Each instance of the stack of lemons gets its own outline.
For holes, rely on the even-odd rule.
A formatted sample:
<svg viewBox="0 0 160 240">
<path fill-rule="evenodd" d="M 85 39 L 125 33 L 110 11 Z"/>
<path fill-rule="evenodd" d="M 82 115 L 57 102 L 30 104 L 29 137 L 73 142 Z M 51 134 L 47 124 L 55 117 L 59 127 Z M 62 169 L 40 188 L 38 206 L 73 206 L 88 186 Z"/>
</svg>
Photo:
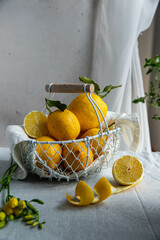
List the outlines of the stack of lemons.
<svg viewBox="0 0 160 240">
<path fill-rule="evenodd" d="M 107 139 L 106 135 L 99 139 L 95 138 L 90 140 L 90 146 L 88 151 L 84 141 L 62 144 L 64 143 L 60 141 L 80 139 L 89 136 L 96 136 L 99 132 L 99 124 L 96 113 L 93 107 L 87 97 L 85 93 L 83 93 L 74 98 L 73 101 L 69 104 L 68 108 L 63 111 L 58 109 L 52 112 L 47 116 L 41 112 L 37 111 L 33 111 L 26 115 L 24 122 L 24 127 L 26 134 L 30 137 L 35 139 L 39 142 L 46 142 L 39 145 L 37 145 L 36 151 L 39 156 L 50 168 L 54 170 L 63 163 L 63 167 L 68 171 L 76 171 L 83 170 L 85 167 L 90 165 L 99 155 L 103 154 L 103 147 L 104 143 Z M 105 118 L 107 114 L 107 106 L 105 102 L 96 94 L 92 93 L 91 96 L 103 113 Z M 103 118 L 99 111 L 96 107 L 101 123 L 103 122 Z M 42 164 L 37 160 L 37 166 L 41 168 Z"/>
</svg>

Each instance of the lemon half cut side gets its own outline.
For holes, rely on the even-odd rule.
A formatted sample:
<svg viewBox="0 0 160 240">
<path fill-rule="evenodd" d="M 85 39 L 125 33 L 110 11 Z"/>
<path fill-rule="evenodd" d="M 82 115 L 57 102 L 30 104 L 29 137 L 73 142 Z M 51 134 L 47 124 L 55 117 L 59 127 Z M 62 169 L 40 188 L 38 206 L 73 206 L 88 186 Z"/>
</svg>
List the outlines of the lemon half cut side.
<svg viewBox="0 0 160 240">
<path fill-rule="evenodd" d="M 112 173 L 114 178 L 116 182 L 122 185 L 131 185 L 137 183 L 139 183 L 143 178 L 144 172 L 142 163 L 135 157 L 134 156 L 126 155 L 121 158 L 117 159 L 114 163 L 112 169 Z"/>
<path fill-rule="evenodd" d="M 43 113 L 39 111 L 35 110 L 29 113 L 28 113 L 24 119 L 24 124 L 23 122 L 24 129 L 27 135 L 32 138 L 37 138 L 39 137 L 48 135 L 47 120 L 47 116 Z"/>
</svg>

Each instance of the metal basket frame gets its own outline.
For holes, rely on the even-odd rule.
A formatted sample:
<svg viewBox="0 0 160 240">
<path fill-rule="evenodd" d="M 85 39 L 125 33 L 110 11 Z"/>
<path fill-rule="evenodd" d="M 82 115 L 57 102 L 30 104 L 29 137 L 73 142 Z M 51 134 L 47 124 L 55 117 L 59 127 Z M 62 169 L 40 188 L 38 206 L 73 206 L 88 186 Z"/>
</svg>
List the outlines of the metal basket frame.
<svg viewBox="0 0 160 240">
<path fill-rule="evenodd" d="M 116 128 L 110 131 L 109 130 L 106 120 L 101 110 L 91 96 L 91 93 L 88 94 L 86 90 L 86 84 L 84 84 L 84 91 L 88 99 L 92 105 L 96 114 L 99 124 L 100 129 L 98 134 L 93 136 L 88 136 L 84 138 L 72 140 L 58 141 L 51 142 L 43 141 L 29 140 L 26 148 L 25 153 L 24 161 L 26 166 L 33 172 L 37 174 L 41 177 L 48 178 L 50 179 L 55 178 L 59 181 L 62 179 L 69 181 L 74 180 L 80 181 L 78 180 L 82 177 L 86 177 L 96 172 L 100 172 L 103 166 L 107 167 L 109 162 L 114 156 L 119 147 L 120 141 L 120 128 Z M 61 170 L 58 165 L 55 171 L 48 166 L 46 161 L 43 161 L 36 151 L 38 144 L 42 148 L 43 144 L 48 144 L 48 149 L 50 146 L 54 147 L 54 145 L 59 144 L 61 147 L 66 146 L 71 143 L 79 144 L 79 142 L 84 142 L 87 149 L 87 159 L 83 170 L 79 170 L 78 172 L 74 171 L 68 173 L 66 169 Z M 103 151 L 104 151 L 102 156 L 100 156 L 96 159 L 88 166 L 89 156 L 90 141 L 93 140 L 102 138 L 103 137 L 107 137 L 109 142 L 105 142 L 103 147 Z M 104 132 L 102 129 L 102 125 L 97 110 L 98 109 L 103 119 L 105 126 Z M 112 149 L 108 150 L 104 149 L 110 142 Z M 37 159 L 43 167 L 41 168 L 37 167 L 36 163 Z M 52 85 L 51 83 L 49 86 L 49 91 L 51 94 L 50 89 Z M 61 160 L 63 161 L 65 160 L 61 155 Z M 112 140 L 112 145 L 111 143 Z"/>
</svg>

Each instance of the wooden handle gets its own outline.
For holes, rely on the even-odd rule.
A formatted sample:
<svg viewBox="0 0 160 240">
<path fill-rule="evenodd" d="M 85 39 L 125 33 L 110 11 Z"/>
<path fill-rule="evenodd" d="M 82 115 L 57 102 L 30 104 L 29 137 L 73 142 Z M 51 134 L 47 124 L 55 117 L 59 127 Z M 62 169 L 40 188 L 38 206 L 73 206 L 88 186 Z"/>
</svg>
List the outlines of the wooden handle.
<svg viewBox="0 0 160 240">
<path fill-rule="evenodd" d="M 88 84 L 84 85 L 86 84 L 69 83 L 70 84 L 66 83 L 62 83 L 64 84 L 47 84 L 45 87 L 46 92 L 64 93 L 80 93 L 84 92 L 84 87 L 85 85 L 86 92 L 90 92 L 90 93 L 94 92 L 94 85 L 92 84 Z"/>
</svg>

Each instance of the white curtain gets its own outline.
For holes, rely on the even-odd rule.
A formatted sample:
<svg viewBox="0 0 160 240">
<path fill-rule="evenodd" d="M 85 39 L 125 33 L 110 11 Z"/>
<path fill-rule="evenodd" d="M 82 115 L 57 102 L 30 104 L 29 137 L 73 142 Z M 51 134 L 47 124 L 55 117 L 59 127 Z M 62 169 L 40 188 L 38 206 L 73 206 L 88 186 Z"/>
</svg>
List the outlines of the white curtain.
<svg viewBox="0 0 160 240">
<path fill-rule="evenodd" d="M 151 151 L 148 120 L 146 105 L 141 103 L 137 104 L 132 104 L 132 100 L 136 98 L 144 95 L 143 79 L 142 78 L 139 56 L 137 40 L 140 33 L 149 27 L 153 19 L 159 0 L 105 0 L 100 0 L 98 3 L 98 8 L 95 23 L 94 48 L 93 52 L 92 73 L 92 78 L 96 80 L 100 84 L 102 88 L 106 85 L 112 84 L 113 85 L 117 85 L 122 84 L 122 87 L 110 93 L 108 97 L 104 100 L 107 102 L 109 110 L 117 112 L 123 112 L 127 113 L 136 112 L 139 117 L 141 127 L 140 140 L 138 151 Z"/>
</svg>

